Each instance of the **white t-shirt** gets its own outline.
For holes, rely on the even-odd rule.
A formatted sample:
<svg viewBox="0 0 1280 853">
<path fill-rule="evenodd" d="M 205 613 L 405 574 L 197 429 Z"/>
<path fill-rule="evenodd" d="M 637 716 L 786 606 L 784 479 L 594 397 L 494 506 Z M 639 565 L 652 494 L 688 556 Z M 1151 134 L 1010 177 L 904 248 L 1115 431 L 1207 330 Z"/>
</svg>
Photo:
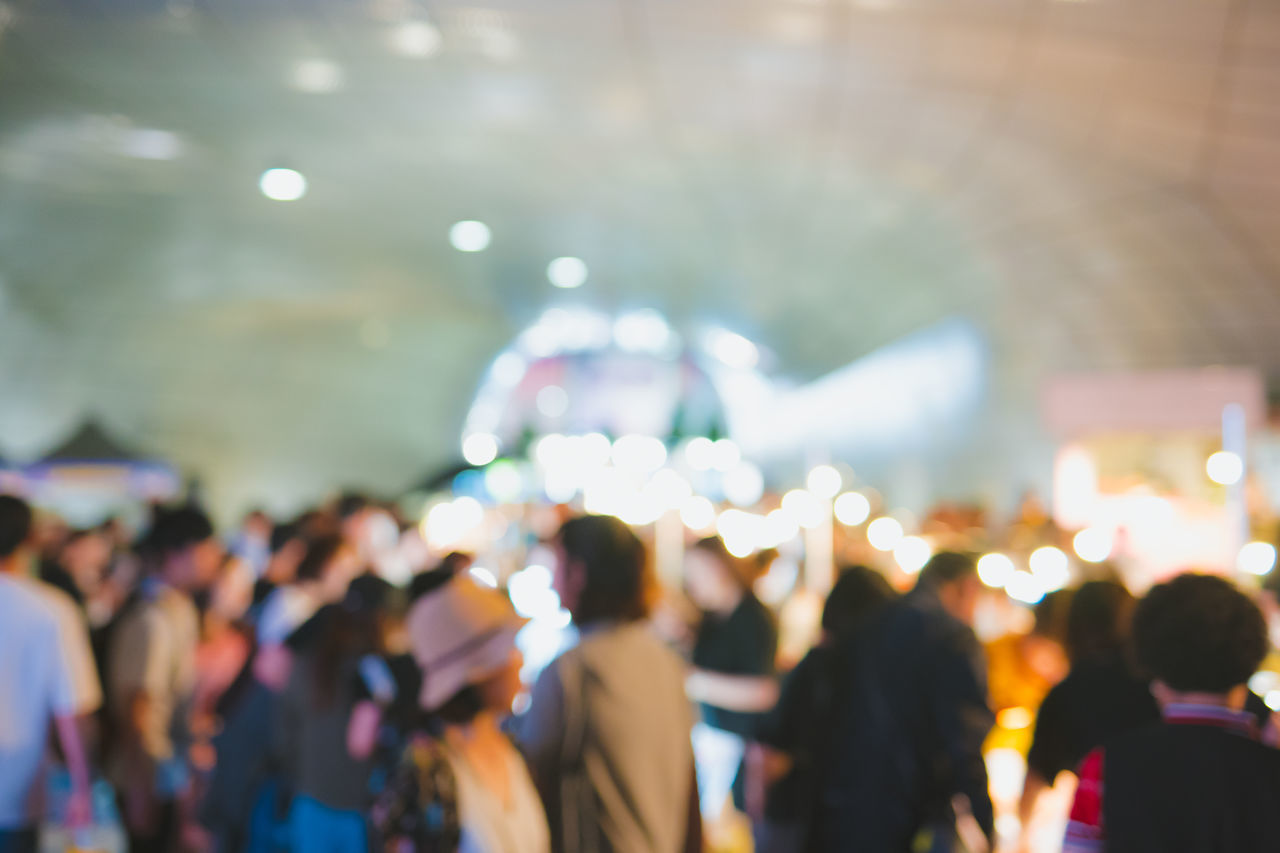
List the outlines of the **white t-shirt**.
<svg viewBox="0 0 1280 853">
<path fill-rule="evenodd" d="M 86 621 L 70 596 L 63 591 L 45 582 L 29 577 L 14 577 L 18 582 L 41 597 L 57 620 L 63 651 L 69 667 L 75 699 L 75 714 L 82 715 L 92 713 L 101 706 L 103 699 L 101 684 L 91 648 Z"/>
<path fill-rule="evenodd" d="M 0 829 L 25 828 L 41 818 L 47 747 L 53 717 L 75 715 L 78 699 L 70 666 L 64 651 L 58 620 L 47 600 L 21 580 L 0 574 L 0 686 L 0 793 Z"/>
</svg>

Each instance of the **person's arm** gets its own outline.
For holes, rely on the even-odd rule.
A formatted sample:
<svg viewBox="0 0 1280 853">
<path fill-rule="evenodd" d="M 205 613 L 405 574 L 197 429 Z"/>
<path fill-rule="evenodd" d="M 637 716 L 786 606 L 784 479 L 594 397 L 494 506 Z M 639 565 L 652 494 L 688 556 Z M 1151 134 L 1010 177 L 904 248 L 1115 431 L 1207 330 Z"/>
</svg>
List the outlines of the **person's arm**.
<svg viewBox="0 0 1280 853">
<path fill-rule="evenodd" d="M 273 741 L 273 759 L 282 777 L 290 787 L 296 783 L 298 761 L 301 750 L 300 730 L 305 710 L 303 706 L 306 685 L 304 681 L 305 667 L 295 667 L 289 676 L 288 682 L 279 695 L 274 723 L 276 732 Z"/>
<path fill-rule="evenodd" d="M 348 754 L 357 761 L 363 761 L 371 756 L 376 746 L 383 716 L 383 710 L 396 699 L 396 683 L 387 663 L 377 655 L 367 655 L 359 661 L 358 670 L 360 680 L 357 699 L 348 722 L 346 737 Z"/>
<path fill-rule="evenodd" d="M 982 745 L 994 722 L 994 717 L 988 706 L 982 652 L 972 632 L 955 636 L 951 645 L 944 653 L 934 674 L 935 678 L 933 717 L 937 729 L 936 733 L 950 767 L 952 792 L 967 799 L 972 816 L 988 839 L 994 838 L 994 818 Z"/>
<path fill-rule="evenodd" d="M 1102 819 L 1104 755 L 1102 749 L 1096 749 L 1083 760 L 1078 772 L 1079 781 L 1072 806 L 1063 846 L 1063 853 L 1102 853 L 1107 847 Z"/>
<path fill-rule="evenodd" d="M 560 660 L 544 668 L 533 687 L 529 709 L 518 719 L 517 740 L 536 787 L 550 809 L 555 793 L 563 751 L 566 720 L 566 706 L 564 690 L 559 673 Z"/>
<path fill-rule="evenodd" d="M 690 699 L 730 711 L 760 713 L 768 711 L 774 707 L 778 700 L 779 692 L 776 680 L 768 676 L 731 675 L 694 668 L 686 678 L 686 691 Z"/>
<path fill-rule="evenodd" d="M 1058 687 L 1049 691 L 1038 710 L 1032 741 L 1027 757 L 1027 770 L 1019 803 L 1019 817 L 1022 835 L 1026 837 L 1033 821 L 1037 802 L 1043 791 L 1052 785 L 1059 771 L 1071 763 L 1062 757 L 1068 751 L 1062 708 L 1063 696 Z"/>
<path fill-rule="evenodd" d="M 54 719 L 59 745 L 71 779 L 71 794 L 67 806 L 66 822 L 72 829 L 87 826 L 92 820 L 92 803 L 88 765 L 79 731 L 77 718 L 70 715 L 58 715 Z"/>
</svg>

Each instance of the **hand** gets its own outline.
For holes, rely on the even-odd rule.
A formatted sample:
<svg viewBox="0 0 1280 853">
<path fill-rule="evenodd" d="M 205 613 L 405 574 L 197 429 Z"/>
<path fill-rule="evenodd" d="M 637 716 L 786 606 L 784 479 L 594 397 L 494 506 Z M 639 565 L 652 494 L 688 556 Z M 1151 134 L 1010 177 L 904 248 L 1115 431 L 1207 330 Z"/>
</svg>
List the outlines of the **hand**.
<svg viewBox="0 0 1280 853">
<path fill-rule="evenodd" d="M 75 830 L 83 829 L 92 825 L 93 819 L 92 796 L 88 787 L 81 785 L 73 788 L 66 804 L 65 822 L 68 828 Z"/>
</svg>

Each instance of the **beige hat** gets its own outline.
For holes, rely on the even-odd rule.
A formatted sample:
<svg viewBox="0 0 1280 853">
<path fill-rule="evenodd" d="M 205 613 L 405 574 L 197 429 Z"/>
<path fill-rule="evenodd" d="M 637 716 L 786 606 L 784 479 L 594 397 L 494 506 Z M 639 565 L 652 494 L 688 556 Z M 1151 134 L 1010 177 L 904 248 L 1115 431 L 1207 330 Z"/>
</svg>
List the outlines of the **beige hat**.
<svg viewBox="0 0 1280 853">
<path fill-rule="evenodd" d="M 460 575 L 418 600 L 409 613 L 407 625 L 413 654 L 424 675 L 419 700 L 425 710 L 436 710 L 466 686 L 477 683 L 504 666 L 512 654 L 516 634 L 527 621 L 516 614 L 507 598 L 495 590 L 482 586 L 466 575 Z"/>
</svg>

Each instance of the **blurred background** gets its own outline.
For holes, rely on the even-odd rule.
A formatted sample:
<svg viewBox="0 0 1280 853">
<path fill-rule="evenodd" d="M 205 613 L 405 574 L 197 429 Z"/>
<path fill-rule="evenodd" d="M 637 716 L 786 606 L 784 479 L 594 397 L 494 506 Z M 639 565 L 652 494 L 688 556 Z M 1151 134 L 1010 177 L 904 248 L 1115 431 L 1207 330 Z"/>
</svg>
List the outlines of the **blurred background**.
<svg viewBox="0 0 1280 853">
<path fill-rule="evenodd" d="M 683 586 L 686 549 L 709 533 L 760 570 L 752 588 L 780 620 L 782 670 L 808 649 L 837 566 L 865 562 L 903 590 L 938 549 L 974 550 L 987 588 L 975 627 L 989 648 L 996 731 L 987 745 L 1002 841 L 1011 844 L 1034 710 L 1064 663 L 1036 667 L 1035 640 L 1054 635 L 1051 594 L 1094 578 L 1120 579 L 1134 592 L 1191 567 L 1273 590 L 1280 464 L 1280 5 L 1268 0 L 642 0 L 0 0 L 0 483 L 71 529 L 118 519 L 121 541 L 145 526 L 150 504 L 192 497 L 262 552 L 267 522 L 347 492 L 362 558 L 393 583 L 454 558 L 534 620 L 521 639 L 530 677 L 562 647 L 569 618 L 552 586 L 547 538 L 574 511 L 617 515 L 643 535 L 669 593 Z M 1037 850 L 1056 849 L 1071 791 L 1060 791 Z M 1280 666 L 1273 660 L 1249 684 L 1280 711 Z"/>
<path fill-rule="evenodd" d="M 1048 500 L 1062 443 L 1088 433 L 1165 427 L 1217 441 L 1222 403 L 1241 403 L 1250 435 L 1265 445 L 1270 379 L 1280 367 L 1278 56 L 1280 7 L 1254 0 L 833 0 L 469 3 L 392 0 L 8 0 L 0 6 L 0 452 L 14 469 L 48 458 L 89 423 L 130 456 L 164 462 L 227 519 L 257 503 L 286 512 L 340 485 L 399 494 L 461 463 L 467 433 L 495 434 L 505 456 L 531 434 L 631 430 L 674 442 L 712 429 L 738 442 L 779 487 L 815 461 L 846 461 L 894 503 L 921 510 L 940 498 L 976 499 L 1010 510 L 1030 488 Z M 1112 393 L 1131 401 L 1148 385 L 1130 372 L 1227 365 L 1236 372 L 1165 378 L 1164 421 L 1132 424 L 1085 383 L 1055 409 L 1044 401 L 1057 376 L 1126 372 L 1136 385 Z M 1113 467 L 1151 474 L 1150 444 L 1110 453 Z M 634 389 L 605 406 L 592 386 L 621 379 Z M 1180 451 L 1198 489 L 1207 445 Z M 579 355 L 605 348 L 614 360 L 573 369 Z"/>
</svg>

